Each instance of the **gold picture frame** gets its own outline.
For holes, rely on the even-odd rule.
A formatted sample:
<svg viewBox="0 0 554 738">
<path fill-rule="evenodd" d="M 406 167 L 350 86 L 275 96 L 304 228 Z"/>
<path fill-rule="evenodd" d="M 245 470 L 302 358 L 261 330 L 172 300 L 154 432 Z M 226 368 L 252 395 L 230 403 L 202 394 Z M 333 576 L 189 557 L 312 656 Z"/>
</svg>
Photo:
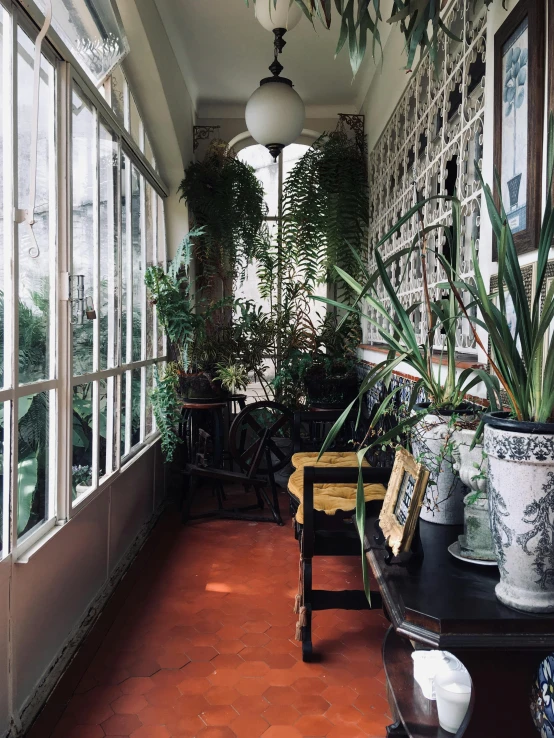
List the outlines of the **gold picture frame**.
<svg viewBox="0 0 554 738">
<path fill-rule="evenodd" d="M 423 464 L 417 462 L 411 453 L 402 447 L 397 446 L 392 472 L 379 518 L 379 524 L 387 545 L 391 548 L 393 555 L 397 556 L 410 550 L 420 512 L 430 473 Z"/>
</svg>

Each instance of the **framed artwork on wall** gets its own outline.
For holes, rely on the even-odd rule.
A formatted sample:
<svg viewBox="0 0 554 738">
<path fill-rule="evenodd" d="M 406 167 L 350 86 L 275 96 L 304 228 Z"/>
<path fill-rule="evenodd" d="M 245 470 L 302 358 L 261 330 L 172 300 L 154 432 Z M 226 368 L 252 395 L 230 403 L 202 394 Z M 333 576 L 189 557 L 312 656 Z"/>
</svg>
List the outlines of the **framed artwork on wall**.
<svg viewBox="0 0 554 738">
<path fill-rule="evenodd" d="M 496 34 L 494 47 L 495 71 L 494 98 L 494 162 L 500 185 L 496 182 L 494 190 L 497 205 L 502 200 L 514 238 L 518 253 L 524 253 L 535 249 L 540 225 L 540 209 L 534 205 L 541 202 L 542 151 L 543 139 L 545 57 L 545 3 L 541 0 L 520 0 Z"/>
</svg>

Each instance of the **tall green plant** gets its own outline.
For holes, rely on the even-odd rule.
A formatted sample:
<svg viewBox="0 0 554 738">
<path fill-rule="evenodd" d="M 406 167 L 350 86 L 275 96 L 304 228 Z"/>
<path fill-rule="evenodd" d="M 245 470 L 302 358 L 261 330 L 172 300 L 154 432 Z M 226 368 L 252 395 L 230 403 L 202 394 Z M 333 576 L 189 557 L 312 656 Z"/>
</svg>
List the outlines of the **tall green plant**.
<svg viewBox="0 0 554 738">
<path fill-rule="evenodd" d="M 428 235 L 437 229 L 447 238 L 453 259 L 452 263 L 437 254 L 450 281 L 454 281 L 461 234 L 461 205 L 458 199 L 448 196 L 434 196 L 417 203 L 404 215 L 378 243 L 374 252 L 377 268 L 373 274 L 369 274 L 364 264 L 359 264 L 366 280 L 363 285 L 338 267 L 337 272 L 358 295 L 354 306 L 343 305 L 327 298 L 314 298 L 365 318 L 376 328 L 388 350 L 387 358 L 371 369 L 363 380 L 357 400 L 352 402 L 333 426 L 321 449 L 321 454 L 329 447 L 357 402 L 360 406 L 365 393 L 384 382 L 388 386 L 393 371 L 400 362 L 407 364 L 419 378 L 411 387 L 405 414 L 389 432 L 375 438 L 372 431 L 401 389 L 393 389 L 384 398 L 358 451 L 360 473 L 357 492 L 357 519 L 362 525 L 365 517 L 365 502 L 361 469 L 361 461 L 372 446 L 390 441 L 416 426 L 428 412 L 456 409 L 473 387 L 482 381 L 486 385 L 492 409 L 498 408 L 499 383 L 485 371 L 480 369 L 464 369 L 457 377 L 456 366 L 456 328 L 467 313 L 459 306 L 454 292 L 438 300 L 431 299 L 427 276 Z M 411 316 L 420 303 L 413 304 L 406 309 L 401 302 L 387 272 L 387 267 L 404 256 L 409 256 L 416 248 L 421 260 L 423 279 L 423 307 L 427 317 L 427 332 L 423 344 L 415 331 Z M 411 245 L 395 253 L 384 262 L 379 250 L 404 224 L 417 214 L 420 225 Z M 448 200 L 452 206 L 452 223 L 450 227 L 442 225 L 425 226 L 422 213 L 425 204 L 437 200 Z M 446 374 L 442 373 L 442 362 L 436 373 L 433 364 L 433 356 L 436 333 L 439 329 L 444 335 L 444 352 L 446 360 Z M 431 403 L 430 408 L 415 411 L 420 391 L 424 390 Z M 363 299 L 381 318 L 381 322 L 361 309 Z M 376 287 L 379 280 L 382 285 L 391 307 L 380 299 Z M 364 582 L 367 596 L 369 592 L 367 565 L 362 551 Z"/>
<path fill-rule="evenodd" d="M 498 246 L 498 293 L 490 295 L 482 275 L 476 250 L 473 243 L 473 260 L 475 271 L 475 285 L 462 283 L 450 274 L 448 283 L 461 309 L 470 322 L 477 342 L 488 355 L 491 367 L 508 396 L 513 417 L 519 421 L 554 422 L 554 334 L 547 340 L 548 332 L 554 317 L 554 281 L 547 285 L 547 266 L 554 233 L 554 212 L 552 194 L 554 179 L 554 116 L 551 112 L 549 119 L 547 157 L 547 196 L 538 243 L 534 301 L 529 305 L 522 271 L 509 221 L 503 206 L 497 207 L 490 187 L 484 183 L 481 171 L 476 167 L 483 189 L 489 215 Z M 461 296 L 461 289 L 468 289 L 482 317 L 470 317 Z M 506 292 L 512 301 L 516 318 L 515 327 L 508 321 L 506 307 Z M 486 329 L 490 337 L 491 353 L 484 344 L 474 326 L 480 326 Z"/>
</svg>

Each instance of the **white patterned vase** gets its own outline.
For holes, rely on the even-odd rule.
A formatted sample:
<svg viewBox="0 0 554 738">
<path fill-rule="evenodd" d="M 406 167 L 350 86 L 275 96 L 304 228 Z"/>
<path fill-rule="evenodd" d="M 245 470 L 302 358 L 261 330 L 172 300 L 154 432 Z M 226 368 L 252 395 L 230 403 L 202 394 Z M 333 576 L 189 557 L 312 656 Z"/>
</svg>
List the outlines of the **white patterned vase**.
<svg viewBox="0 0 554 738">
<path fill-rule="evenodd" d="M 414 456 L 429 468 L 431 482 L 428 486 L 422 507 L 420 516 L 424 521 L 445 525 L 461 525 L 464 521 L 464 497 L 469 491 L 455 471 L 453 456 L 447 450 L 453 443 L 452 434 L 453 430 L 449 426 L 450 417 L 446 415 L 431 413 L 425 416 L 417 426 L 412 445 Z"/>
<path fill-rule="evenodd" d="M 484 448 L 489 460 L 489 500 L 492 532 L 501 579 L 495 590 L 498 599 L 507 606 L 523 611 L 541 613 L 554 612 L 554 424 L 522 423 L 506 419 L 499 414 L 489 414 L 486 419 Z"/>
</svg>

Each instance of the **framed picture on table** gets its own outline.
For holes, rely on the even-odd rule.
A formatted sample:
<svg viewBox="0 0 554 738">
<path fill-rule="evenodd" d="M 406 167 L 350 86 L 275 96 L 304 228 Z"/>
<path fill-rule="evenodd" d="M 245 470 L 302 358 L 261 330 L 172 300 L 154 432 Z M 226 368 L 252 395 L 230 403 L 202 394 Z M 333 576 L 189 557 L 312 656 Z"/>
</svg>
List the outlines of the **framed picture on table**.
<svg viewBox="0 0 554 738">
<path fill-rule="evenodd" d="M 429 472 L 423 464 L 417 463 L 412 454 L 399 445 L 396 449 L 395 459 L 392 472 L 379 518 L 379 525 L 384 537 L 394 556 L 409 551 L 416 528 L 429 477 Z"/>
<path fill-rule="evenodd" d="M 494 163 L 500 185 L 495 182 L 494 193 L 497 204 L 503 203 L 518 253 L 524 253 L 535 249 L 540 226 L 540 210 L 535 204 L 541 202 L 542 158 L 544 118 L 545 40 L 545 3 L 537 0 L 520 0 L 495 35 L 494 54 L 495 83 L 494 88 Z M 496 260 L 496 244 L 493 255 Z"/>
</svg>

